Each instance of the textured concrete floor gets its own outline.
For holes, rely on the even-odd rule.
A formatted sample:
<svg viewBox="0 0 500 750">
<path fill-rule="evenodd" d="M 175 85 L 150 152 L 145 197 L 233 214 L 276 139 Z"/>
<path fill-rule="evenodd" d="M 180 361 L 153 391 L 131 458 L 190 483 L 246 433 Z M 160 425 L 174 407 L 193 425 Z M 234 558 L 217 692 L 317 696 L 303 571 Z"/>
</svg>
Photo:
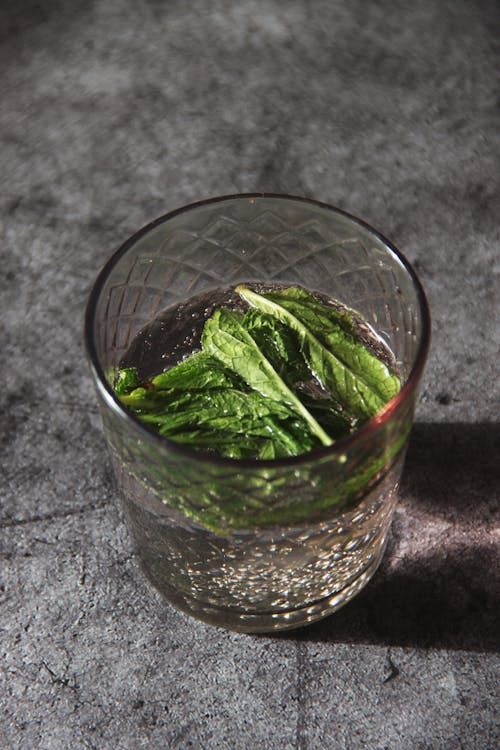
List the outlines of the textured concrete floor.
<svg viewBox="0 0 500 750">
<path fill-rule="evenodd" d="M 418 2 L 315 0 L 192 0 L 22 0 L 0 4 L 0 287 L 1 293 L 0 748 L 132 750 L 146 748 L 445 750 L 459 748 L 493 750 L 500 739 L 494 723 L 498 692 L 498 558 L 495 554 L 499 478 L 498 299 L 500 189 L 499 4 L 493 0 L 422 0 Z M 434 321 L 434 339 L 389 550 L 380 572 L 358 599 L 335 616 L 302 632 L 273 638 L 238 635 L 199 624 L 163 604 L 138 571 L 115 498 L 81 341 L 83 308 L 93 279 L 108 255 L 134 230 L 167 210 L 202 197 L 248 190 L 288 192 L 328 201 L 363 217 L 390 237 L 415 264 L 428 294 Z"/>
</svg>

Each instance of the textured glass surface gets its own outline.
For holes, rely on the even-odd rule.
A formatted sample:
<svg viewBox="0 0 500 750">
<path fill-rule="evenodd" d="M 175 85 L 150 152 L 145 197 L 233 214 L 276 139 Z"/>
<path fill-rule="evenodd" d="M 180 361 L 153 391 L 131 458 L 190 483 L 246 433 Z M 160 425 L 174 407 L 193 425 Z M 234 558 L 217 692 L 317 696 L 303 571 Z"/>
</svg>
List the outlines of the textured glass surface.
<svg viewBox="0 0 500 750">
<path fill-rule="evenodd" d="M 166 217 L 137 235 L 118 252 L 99 277 L 89 303 L 87 318 L 87 342 L 100 396 L 104 425 L 138 553 L 147 575 L 172 603 L 208 621 L 247 631 L 296 626 L 328 614 L 350 598 L 371 577 L 381 559 L 391 519 L 404 451 L 412 420 L 416 391 L 425 360 L 428 338 L 428 314 L 422 291 L 404 260 L 376 233 L 347 215 L 313 202 L 274 196 L 240 196 L 196 205 Z M 352 436 L 314 454 L 273 462 L 242 462 L 206 457 L 153 435 L 127 414 L 112 397 L 109 384 L 121 359 L 137 332 L 167 306 L 218 287 L 250 282 L 297 284 L 333 297 L 360 313 L 392 350 L 405 386 L 385 410 Z M 363 475 L 363 491 L 352 492 L 353 478 Z M 202 523 L 189 520 L 194 511 Z"/>
</svg>

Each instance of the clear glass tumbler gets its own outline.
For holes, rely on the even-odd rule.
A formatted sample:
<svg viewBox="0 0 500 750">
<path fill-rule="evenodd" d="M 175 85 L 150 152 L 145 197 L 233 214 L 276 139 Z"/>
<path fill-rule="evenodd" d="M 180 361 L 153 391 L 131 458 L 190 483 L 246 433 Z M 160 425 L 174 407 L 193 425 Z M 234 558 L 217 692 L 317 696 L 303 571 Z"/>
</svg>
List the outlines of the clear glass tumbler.
<svg viewBox="0 0 500 750">
<path fill-rule="evenodd" d="M 85 338 L 109 449 L 137 554 L 146 575 L 171 604 L 208 623 L 246 632 L 260 632 L 301 626 L 328 615 L 350 600 L 370 579 L 381 562 L 394 509 L 405 450 L 412 423 L 415 401 L 429 346 L 430 320 L 424 292 L 411 266 L 391 244 L 369 226 L 342 211 L 311 200 L 276 195 L 250 194 L 212 199 L 174 211 L 141 230 L 117 251 L 101 272 L 90 295 L 86 316 Z M 156 435 L 123 408 L 112 389 L 115 374 L 134 337 L 165 308 L 212 289 L 251 282 L 302 286 L 337 300 L 360 314 L 393 353 L 402 384 L 401 390 L 373 419 L 332 446 L 297 457 L 265 461 L 235 460 L 197 451 Z"/>
</svg>

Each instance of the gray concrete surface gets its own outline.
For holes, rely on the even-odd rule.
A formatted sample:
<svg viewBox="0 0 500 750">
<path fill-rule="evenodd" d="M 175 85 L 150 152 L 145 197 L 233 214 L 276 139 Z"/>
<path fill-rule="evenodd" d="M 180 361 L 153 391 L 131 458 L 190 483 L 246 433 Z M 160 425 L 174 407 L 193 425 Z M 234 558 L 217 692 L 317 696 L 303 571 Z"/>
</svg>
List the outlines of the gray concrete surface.
<svg viewBox="0 0 500 750">
<path fill-rule="evenodd" d="M 202 0 L 19 0 L 0 4 L 0 250 L 1 328 L 0 748 L 135 750 L 139 748 L 251 748 L 257 750 L 407 750 L 490 749 L 499 745 L 494 713 L 498 700 L 498 559 L 495 553 L 499 477 L 498 302 L 500 182 L 499 4 L 493 0 L 402 1 Z M 202 197 L 248 190 L 282 191 L 326 200 L 359 215 L 388 235 L 415 264 L 427 291 L 433 315 L 434 339 L 389 549 L 380 572 L 358 599 L 336 615 L 304 631 L 274 638 L 238 635 L 199 624 L 163 604 L 138 570 L 118 508 L 82 347 L 82 316 L 88 291 L 101 264 L 130 233 L 165 211 Z"/>
</svg>

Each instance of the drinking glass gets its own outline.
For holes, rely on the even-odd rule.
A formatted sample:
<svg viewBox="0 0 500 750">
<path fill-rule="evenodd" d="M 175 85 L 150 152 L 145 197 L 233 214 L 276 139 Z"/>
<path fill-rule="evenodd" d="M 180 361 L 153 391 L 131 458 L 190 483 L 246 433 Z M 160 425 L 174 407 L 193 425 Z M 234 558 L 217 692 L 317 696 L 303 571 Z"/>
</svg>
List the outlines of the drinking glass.
<svg viewBox="0 0 500 750">
<path fill-rule="evenodd" d="M 308 199 L 268 194 L 244 194 L 211 199 L 169 213 L 138 232 L 113 255 L 98 277 L 90 295 L 86 315 L 85 338 L 111 460 L 137 555 L 145 574 L 170 604 L 208 623 L 240 631 L 260 632 L 301 626 L 328 615 L 349 601 L 371 579 L 380 562 L 386 545 L 417 394 L 429 346 L 430 320 L 424 292 L 408 261 L 377 231 L 341 210 Z M 200 293 L 251 282 L 261 284 L 298 285 L 338 301 L 355 311 L 392 352 L 402 388 L 383 409 L 356 431 L 328 447 L 295 457 L 271 460 L 236 460 L 193 449 L 155 434 L 123 406 L 113 392 L 114 378 L 136 335 L 163 311 Z"/>
</svg>

